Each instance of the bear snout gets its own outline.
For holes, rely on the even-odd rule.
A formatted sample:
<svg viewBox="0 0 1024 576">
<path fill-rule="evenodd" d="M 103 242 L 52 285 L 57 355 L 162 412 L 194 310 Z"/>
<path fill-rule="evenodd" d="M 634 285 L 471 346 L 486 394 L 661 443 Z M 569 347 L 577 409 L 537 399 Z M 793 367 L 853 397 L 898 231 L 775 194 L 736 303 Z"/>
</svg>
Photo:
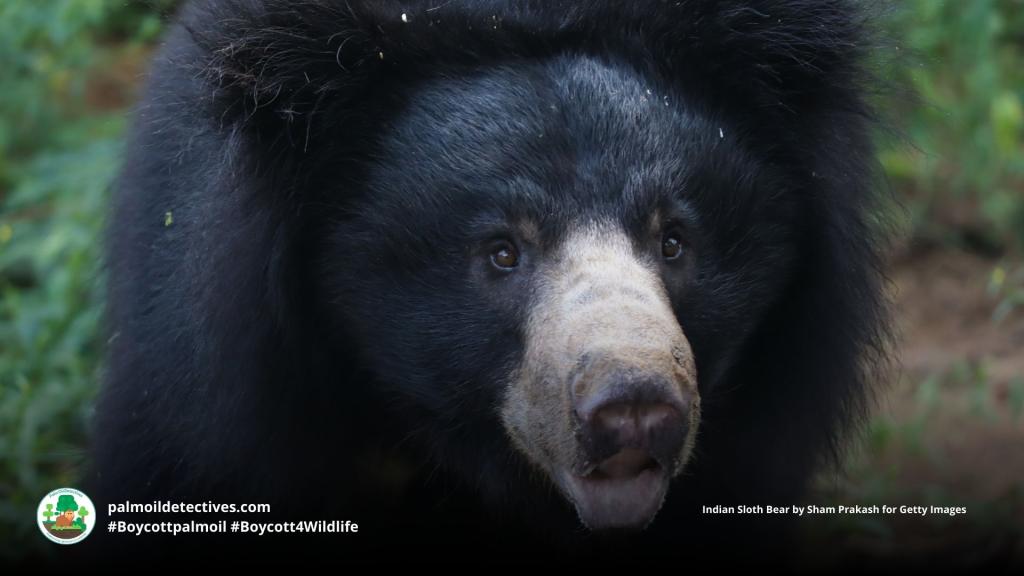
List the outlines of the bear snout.
<svg viewBox="0 0 1024 576">
<path fill-rule="evenodd" d="M 672 478 L 681 472 L 693 447 L 700 418 L 696 368 L 692 349 L 676 317 L 659 273 L 639 254 L 623 231 L 613 227 L 591 226 L 570 234 L 561 252 L 537 272 L 541 283 L 530 311 L 522 360 L 511 381 L 502 409 L 503 424 L 515 447 L 531 461 L 543 469 L 575 507 L 583 524 L 594 531 L 612 528 L 640 529 L 649 524 L 662 504 Z"/>
<path fill-rule="evenodd" d="M 580 444 L 582 467 L 576 471 L 581 474 L 600 473 L 610 477 L 627 478 L 636 476 L 648 468 L 659 468 L 669 471 L 674 470 L 680 458 L 689 430 L 690 399 L 669 382 L 658 378 L 646 378 L 639 381 L 616 381 L 583 398 L 577 398 L 574 414 L 577 421 L 577 440 Z"/>
<path fill-rule="evenodd" d="M 667 493 L 672 478 L 684 465 L 692 447 L 699 418 L 699 401 L 686 382 L 678 382 L 672 378 L 625 369 L 602 376 L 588 375 L 589 384 L 570 382 L 578 454 L 574 465 L 555 474 L 556 481 L 574 505 L 583 524 L 592 530 L 623 529 L 642 529 L 655 517 Z"/>
</svg>

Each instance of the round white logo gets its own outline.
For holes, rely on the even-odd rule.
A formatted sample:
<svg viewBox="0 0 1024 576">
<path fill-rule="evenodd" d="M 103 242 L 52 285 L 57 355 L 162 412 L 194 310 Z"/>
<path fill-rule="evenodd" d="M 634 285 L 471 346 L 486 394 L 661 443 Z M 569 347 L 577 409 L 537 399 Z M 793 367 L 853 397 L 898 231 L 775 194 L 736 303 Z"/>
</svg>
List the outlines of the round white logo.
<svg viewBox="0 0 1024 576">
<path fill-rule="evenodd" d="M 60 488 L 50 492 L 40 502 L 37 513 L 37 522 L 43 534 L 53 542 L 64 545 L 77 543 L 86 538 L 91 532 L 96 521 L 95 508 L 92 501 L 81 491 L 71 488 Z"/>
</svg>

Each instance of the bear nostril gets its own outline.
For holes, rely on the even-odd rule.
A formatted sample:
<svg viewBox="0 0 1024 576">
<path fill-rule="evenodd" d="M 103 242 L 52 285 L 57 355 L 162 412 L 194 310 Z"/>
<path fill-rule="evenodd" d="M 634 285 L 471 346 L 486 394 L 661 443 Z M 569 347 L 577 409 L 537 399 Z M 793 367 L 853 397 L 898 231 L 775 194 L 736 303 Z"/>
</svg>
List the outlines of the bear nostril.
<svg viewBox="0 0 1024 576">
<path fill-rule="evenodd" d="M 687 403 L 682 399 L 674 399 L 667 393 L 651 394 L 649 389 L 641 394 L 633 390 L 623 394 L 612 394 L 587 403 L 585 408 L 576 412 L 581 419 L 580 440 L 586 460 L 596 464 L 598 471 L 616 477 L 634 476 L 656 464 L 670 471 L 681 451 L 688 433 Z"/>
<path fill-rule="evenodd" d="M 618 443 L 625 445 L 629 445 L 633 443 L 638 435 L 637 411 L 635 405 L 624 403 L 617 403 L 604 406 L 595 411 L 592 418 L 594 427 L 600 428 L 601 433 L 613 435 Z"/>
<path fill-rule="evenodd" d="M 646 404 L 616 403 L 599 408 L 593 416 L 594 424 L 613 434 L 617 439 L 618 443 L 624 447 L 631 446 L 641 446 L 650 435 L 657 433 L 663 428 L 681 425 L 679 413 L 677 409 L 666 404 Z"/>
</svg>

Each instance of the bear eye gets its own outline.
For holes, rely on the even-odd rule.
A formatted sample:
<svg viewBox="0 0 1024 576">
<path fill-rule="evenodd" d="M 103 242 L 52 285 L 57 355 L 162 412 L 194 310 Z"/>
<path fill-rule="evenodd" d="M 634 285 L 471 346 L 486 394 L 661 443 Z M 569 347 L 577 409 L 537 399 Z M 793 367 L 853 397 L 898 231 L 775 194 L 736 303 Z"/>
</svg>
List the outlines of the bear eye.
<svg viewBox="0 0 1024 576">
<path fill-rule="evenodd" d="M 683 252 L 683 244 L 680 235 L 676 230 L 668 233 L 663 237 L 662 244 L 662 255 L 667 260 L 674 260 L 680 257 Z"/>
<path fill-rule="evenodd" d="M 491 262 L 496 267 L 502 270 L 511 270 L 518 266 L 519 262 L 519 254 L 517 249 L 511 243 L 505 242 L 501 242 L 494 247 L 490 255 Z"/>
</svg>

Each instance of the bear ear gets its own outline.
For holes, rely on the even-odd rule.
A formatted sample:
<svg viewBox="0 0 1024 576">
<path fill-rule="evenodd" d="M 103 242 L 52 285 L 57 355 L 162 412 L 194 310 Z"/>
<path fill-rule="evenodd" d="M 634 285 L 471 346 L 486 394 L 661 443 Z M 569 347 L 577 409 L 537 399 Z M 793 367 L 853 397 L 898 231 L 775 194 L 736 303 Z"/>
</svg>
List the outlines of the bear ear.
<svg viewBox="0 0 1024 576">
<path fill-rule="evenodd" d="M 207 87 L 214 110 L 224 125 L 233 124 L 255 132 L 258 138 L 274 143 L 284 142 L 291 148 L 306 149 L 317 125 L 314 118 L 327 107 L 344 109 L 349 106 L 383 62 L 374 55 L 383 54 L 365 16 L 359 13 L 360 2 L 329 2 L 309 0 L 205 0 L 186 6 L 181 22 L 199 56 L 197 76 Z"/>
</svg>

